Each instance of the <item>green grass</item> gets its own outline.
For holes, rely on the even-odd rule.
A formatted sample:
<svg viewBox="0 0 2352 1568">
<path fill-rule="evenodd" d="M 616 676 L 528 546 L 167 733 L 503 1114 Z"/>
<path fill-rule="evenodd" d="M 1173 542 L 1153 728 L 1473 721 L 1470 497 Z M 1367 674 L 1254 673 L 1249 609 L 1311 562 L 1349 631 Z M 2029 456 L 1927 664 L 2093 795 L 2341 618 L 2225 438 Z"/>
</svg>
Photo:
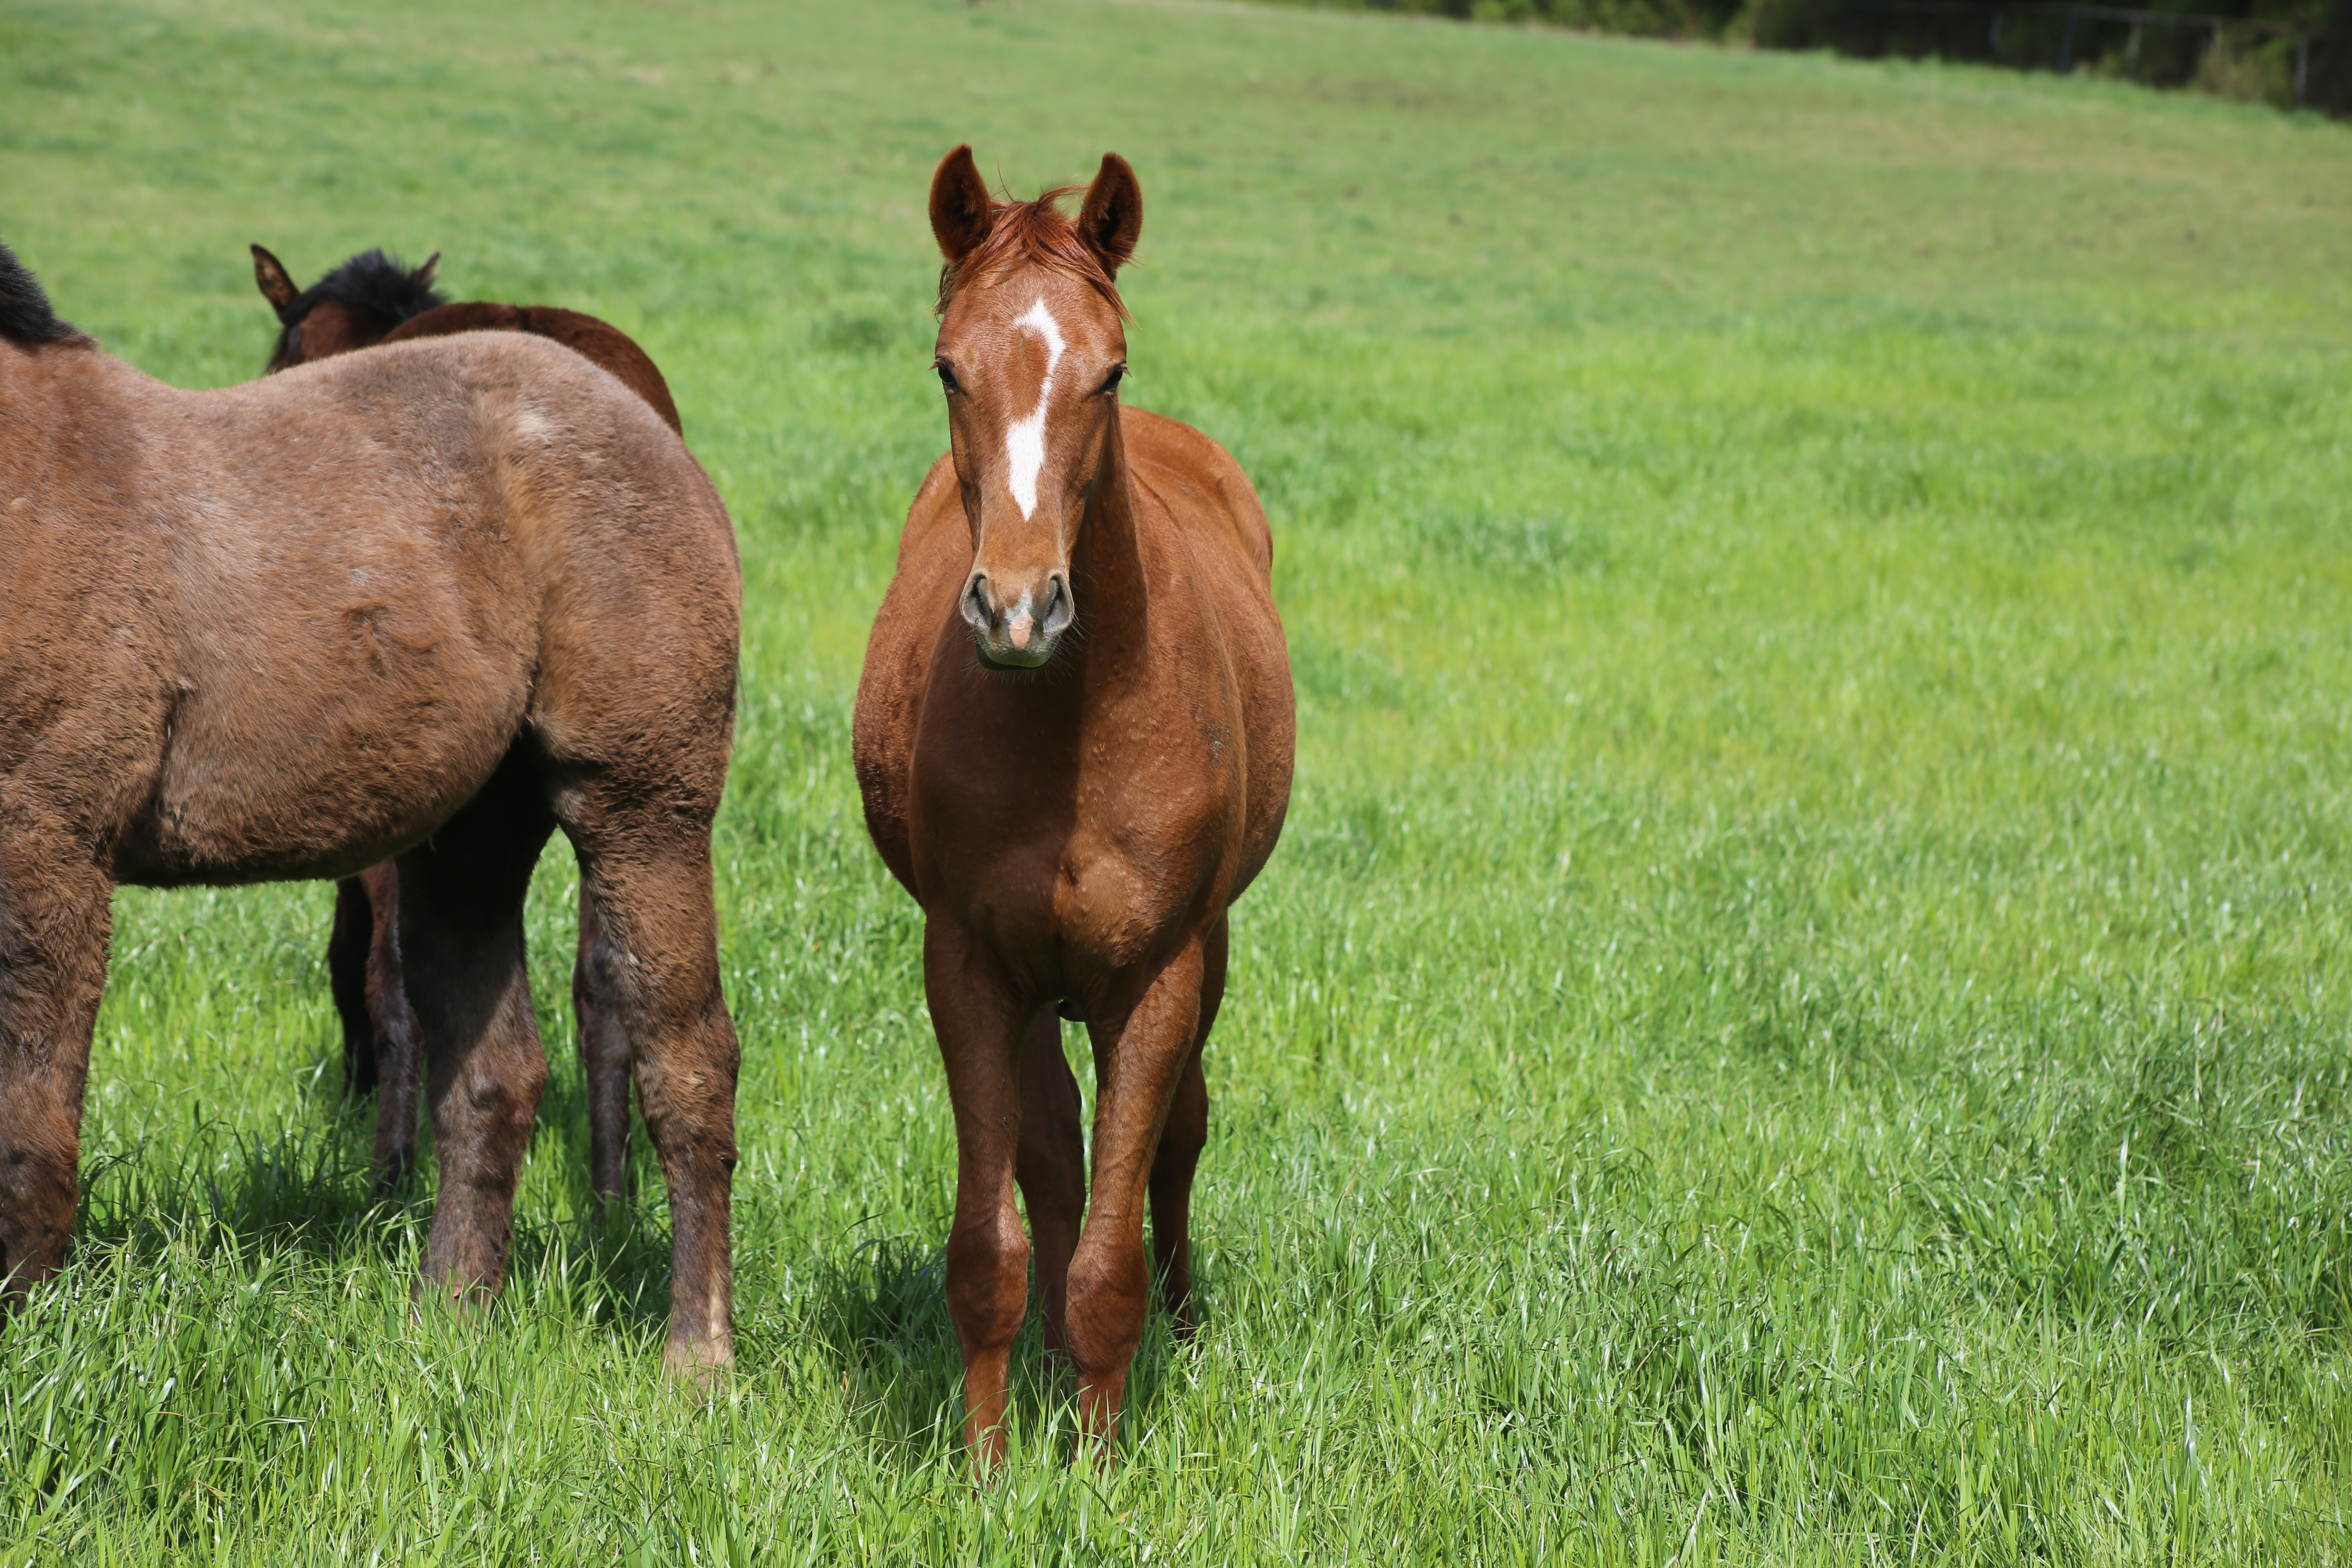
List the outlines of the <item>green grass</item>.
<svg viewBox="0 0 2352 1568">
<path fill-rule="evenodd" d="M 532 905 L 535 985 L 557 1067 L 525 1179 L 510 1286 L 487 1330 L 412 1318 L 406 1294 L 425 1208 L 371 1206 L 364 1116 L 338 1103 L 321 887 L 122 897 L 85 1125 L 86 1214 L 69 1272 L 0 1336 L 0 1563 L 412 1562 L 2342 1563 L 2352 1556 L 2352 130 L 2113 85 L 1285 11 L 1074 3 L 629 6 L 186 3 L 0 7 L 0 226 L 76 321 L 158 376 L 214 385 L 257 371 L 272 331 L 243 247 L 268 243 L 305 281 L 355 247 L 440 248 L 456 295 L 557 301 L 612 317 L 655 353 L 742 531 L 747 575 L 745 700 L 720 855 L 729 990 L 743 1036 L 737 1377 L 707 1408 L 657 1382 L 667 1249 L 657 1180 L 634 1228 L 586 1219 L 584 1113 L 568 1046 L 569 862 L 552 853 Z M 929 374 L 928 172 L 961 139 L 1023 192 L 1124 152 L 1146 185 L 1130 394 L 1226 441 L 1267 500 L 1301 705 L 1299 781 L 1285 845 L 1239 913 L 1197 1212 L 1207 1328 L 1189 1348 L 1147 1339 L 1115 1475 L 1067 1466 L 1068 1410 L 1024 1343 L 1015 1463 L 975 1493 L 955 1451 L 959 1365 L 940 1289 L 952 1136 L 917 976 L 918 921 L 866 846 L 847 761 L 849 697 L 905 502 L 945 431 Z"/>
</svg>

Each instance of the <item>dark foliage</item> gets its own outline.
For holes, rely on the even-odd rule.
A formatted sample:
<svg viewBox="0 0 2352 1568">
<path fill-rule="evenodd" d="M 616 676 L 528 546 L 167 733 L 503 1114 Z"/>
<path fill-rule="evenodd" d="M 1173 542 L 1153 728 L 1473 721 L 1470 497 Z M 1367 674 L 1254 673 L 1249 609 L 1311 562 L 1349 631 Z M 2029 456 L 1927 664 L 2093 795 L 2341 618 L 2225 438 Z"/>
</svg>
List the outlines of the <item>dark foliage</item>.
<svg viewBox="0 0 2352 1568">
<path fill-rule="evenodd" d="M 4 242 L 0 244 L 0 336 L 26 345 L 88 342 L 83 333 L 56 316 L 43 289 Z"/>
<path fill-rule="evenodd" d="M 2182 16 L 2179 24 L 2068 16 L 2063 4 L 2001 6 L 1981 0 L 1927 5 L 1871 0 L 1752 0 L 1745 22 L 1756 44 L 1773 48 L 1825 48 L 1864 57 L 1935 58 L 2033 69 L 2084 72 L 2159 87 L 2197 87 L 2223 96 L 2294 105 L 2298 37 L 2249 28 L 2214 26 L 2186 17 L 2221 17 L 2276 24 L 2332 37 L 2313 38 L 2305 56 L 2304 104 L 2338 113 L 2352 112 L 2352 0 L 2104 0 L 2100 3 Z"/>
<path fill-rule="evenodd" d="M 1584 30 L 1651 37 L 1717 37 L 1741 11 L 1742 0 L 1338 0 L 1361 8 L 1448 16 L 1466 19 L 1536 22 Z"/>
<path fill-rule="evenodd" d="M 1538 22 L 1599 32 L 1693 38 L 1746 38 L 1763 47 L 1832 50 L 1868 58 L 1934 58 L 2031 69 L 2083 71 L 2162 87 L 2193 86 L 2230 97 L 2295 105 L 2299 37 L 2246 28 L 2076 18 L 2070 30 L 2062 0 L 2004 4 L 1990 0 L 1303 0 L 1307 3 L 1449 16 L 1467 19 Z M 2214 16 L 2284 24 L 2312 35 L 2303 55 L 2302 104 L 2338 115 L 2352 116 L 2352 0 L 2137 0 L 2138 7 L 2179 16 Z M 2136 0 L 2098 0 L 2103 5 L 2131 8 Z"/>
</svg>

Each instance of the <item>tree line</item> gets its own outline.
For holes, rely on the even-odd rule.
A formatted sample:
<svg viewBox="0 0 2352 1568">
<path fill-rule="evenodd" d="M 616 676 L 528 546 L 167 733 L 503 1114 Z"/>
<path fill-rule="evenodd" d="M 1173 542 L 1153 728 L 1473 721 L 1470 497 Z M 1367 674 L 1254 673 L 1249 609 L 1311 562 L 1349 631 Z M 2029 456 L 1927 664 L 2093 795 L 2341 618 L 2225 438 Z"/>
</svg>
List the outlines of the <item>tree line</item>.
<svg viewBox="0 0 2352 1568">
<path fill-rule="evenodd" d="M 1311 4 L 1543 24 L 1605 33 L 1716 41 L 1774 48 L 1826 49 L 1865 58 L 1939 58 L 2027 69 L 2065 69 L 2291 107 L 2298 105 L 2352 118 L 2352 0 L 2102 0 L 2101 9 L 2141 9 L 2180 22 L 2068 14 L 2063 0 L 1301 0 Z"/>
</svg>

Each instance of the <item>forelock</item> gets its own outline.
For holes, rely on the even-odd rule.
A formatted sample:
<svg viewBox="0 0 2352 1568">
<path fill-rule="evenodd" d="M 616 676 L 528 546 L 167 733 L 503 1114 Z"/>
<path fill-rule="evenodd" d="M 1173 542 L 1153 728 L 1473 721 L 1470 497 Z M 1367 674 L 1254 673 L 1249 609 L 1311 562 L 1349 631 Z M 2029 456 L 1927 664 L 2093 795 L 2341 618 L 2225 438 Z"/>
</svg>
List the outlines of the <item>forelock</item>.
<svg viewBox="0 0 2352 1568">
<path fill-rule="evenodd" d="M 958 289 L 993 279 L 1028 263 L 1076 279 L 1093 288 L 1122 320 L 1131 320 L 1111 276 L 1078 234 L 1075 222 L 1061 211 L 1057 203 L 1084 187 L 1066 186 L 1047 191 L 1033 201 L 999 201 L 992 204 L 992 226 L 988 236 L 960 260 L 942 266 L 936 312 L 943 317 Z"/>
</svg>

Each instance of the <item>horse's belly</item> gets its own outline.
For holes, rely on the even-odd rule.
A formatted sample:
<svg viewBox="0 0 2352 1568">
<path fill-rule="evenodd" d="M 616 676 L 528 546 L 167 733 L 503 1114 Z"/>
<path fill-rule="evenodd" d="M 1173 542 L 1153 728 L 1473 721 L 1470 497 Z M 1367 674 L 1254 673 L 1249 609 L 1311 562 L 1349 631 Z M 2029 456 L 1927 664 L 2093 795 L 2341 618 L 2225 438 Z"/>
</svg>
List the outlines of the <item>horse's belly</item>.
<svg viewBox="0 0 2352 1568">
<path fill-rule="evenodd" d="M 119 857 L 118 877 L 134 882 L 229 882 L 349 874 L 418 843 L 472 797 L 512 746 L 524 722 L 530 672 L 516 655 L 457 638 L 403 640 L 381 629 L 349 638 L 310 641 L 205 663 L 183 688 L 173 709 L 157 786 Z"/>
</svg>

